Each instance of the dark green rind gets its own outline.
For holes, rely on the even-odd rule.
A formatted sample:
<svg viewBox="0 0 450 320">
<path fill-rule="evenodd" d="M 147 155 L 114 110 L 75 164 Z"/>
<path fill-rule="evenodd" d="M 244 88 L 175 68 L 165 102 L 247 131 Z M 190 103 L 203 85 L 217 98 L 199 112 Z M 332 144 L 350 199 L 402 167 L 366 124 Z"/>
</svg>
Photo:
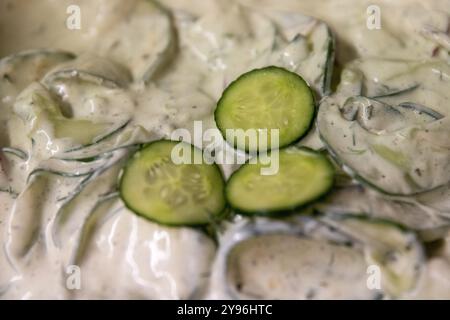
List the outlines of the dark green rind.
<svg viewBox="0 0 450 320">
<path fill-rule="evenodd" d="M 302 134 L 297 137 L 291 141 L 286 143 L 283 145 L 280 144 L 278 148 L 279 149 L 290 146 L 298 142 L 308 134 L 314 124 L 314 120 L 317 114 L 316 102 L 314 96 L 313 91 L 309 85 L 302 77 L 295 73 L 280 67 L 274 66 L 269 66 L 262 68 L 258 69 L 254 69 L 243 74 L 229 84 L 222 94 L 222 95 L 217 104 L 217 106 L 214 112 L 214 119 L 217 127 L 221 133 L 225 141 L 229 144 L 234 148 L 242 151 L 249 152 L 248 147 L 244 150 L 237 147 L 236 144 L 231 145 L 226 139 L 226 129 L 224 129 L 219 125 L 218 116 L 218 112 L 221 106 L 221 102 L 226 95 L 227 91 L 236 85 L 239 85 L 239 80 L 246 77 L 254 72 L 265 70 L 282 70 L 291 74 L 297 77 L 308 88 L 312 98 L 313 107 L 312 110 L 313 111 L 310 118 L 309 125 Z"/>
<path fill-rule="evenodd" d="M 145 214 L 134 209 L 130 203 L 122 196 L 122 183 L 126 170 L 130 163 L 129 161 L 124 167 L 120 175 L 118 184 L 119 188 L 119 195 L 126 208 L 138 216 L 143 218 L 151 222 L 157 223 L 157 224 L 169 227 L 186 227 L 197 228 L 205 232 L 204 228 L 209 225 L 220 222 L 213 218 L 216 217 L 223 217 L 224 219 L 230 217 L 227 213 L 227 205 L 224 185 L 224 198 L 225 199 L 223 208 L 221 208 L 220 212 L 210 214 L 211 219 L 203 223 L 172 223 L 162 222 L 154 218 L 149 217 Z M 135 151 L 137 152 L 143 149 L 148 146 L 162 141 L 171 142 L 181 142 L 177 141 L 161 139 L 162 140 L 156 140 L 145 144 L 141 144 L 139 150 Z M 211 164 L 216 167 L 222 178 L 223 182 L 225 186 L 225 179 L 222 171 L 219 166 L 215 163 Z M 191 146 L 201 151 L 200 149 L 192 145 Z M 131 155 L 129 159 L 132 159 L 133 155 Z"/>
<path fill-rule="evenodd" d="M 331 85 L 333 76 L 333 72 L 335 59 L 335 38 L 329 27 L 327 25 L 327 30 L 329 37 L 329 39 L 327 51 L 327 56 L 325 65 L 324 76 L 323 74 L 322 94 L 324 96 L 329 95 L 331 92 Z"/>
<path fill-rule="evenodd" d="M 28 158 L 29 157 L 27 153 L 19 149 L 15 148 L 7 147 L 3 147 L 5 148 L 0 148 L 0 152 L 2 152 L 6 154 L 10 154 L 15 156 L 21 159 L 22 160 L 26 161 Z"/>
</svg>

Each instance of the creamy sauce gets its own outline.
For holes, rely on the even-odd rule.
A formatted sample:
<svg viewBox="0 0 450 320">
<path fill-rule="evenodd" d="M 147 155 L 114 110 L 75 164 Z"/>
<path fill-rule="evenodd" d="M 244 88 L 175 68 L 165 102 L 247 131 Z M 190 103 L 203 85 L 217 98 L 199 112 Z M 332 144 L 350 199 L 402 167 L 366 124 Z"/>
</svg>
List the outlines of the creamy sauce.
<svg viewBox="0 0 450 320">
<path fill-rule="evenodd" d="M 310 83 L 318 99 L 324 95 L 326 53 L 319 45 L 327 44 L 327 38 L 319 31 L 328 25 L 336 36 L 336 62 L 343 70 L 373 58 L 407 60 L 424 63 L 432 59 L 446 66 L 450 63 L 448 41 L 450 1 L 370 1 L 348 0 L 341 1 L 247 0 L 236 1 L 172 0 L 161 1 L 163 7 L 146 4 L 142 1 L 16 1 L 3 0 L 0 4 L 0 57 L 32 49 L 57 49 L 75 53 L 76 59 L 65 57 L 47 69 L 41 66 L 34 79 L 0 79 L 0 147 L 9 146 L 26 151 L 30 157 L 24 160 L 5 152 L 0 155 L 0 187 L 9 186 L 11 192 L 0 192 L 0 297 L 6 299 L 78 298 L 142 298 L 147 299 L 230 298 L 229 289 L 222 284 L 226 273 L 221 266 L 238 234 L 230 231 L 241 223 L 239 217 L 228 229 L 217 245 L 207 236 L 196 229 L 164 227 L 138 217 L 126 209 L 115 196 L 96 206 L 98 199 L 114 191 L 120 169 L 131 150 L 121 149 L 114 152 L 112 157 L 81 167 L 64 162 L 61 167 L 75 176 L 43 175 L 27 181 L 28 175 L 37 169 L 55 165 L 48 162 L 71 155 L 86 157 L 100 153 L 100 145 L 93 145 L 90 150 L 73 150 L 77 141 L 92 140 L 127 125 L 105 149 L 167 137 L 177 128 L 192 128 L 194 120 L 202 120 L 204 129 L 215 127 L 213 112 L 224 88 L 239 75 L 251 69 L 275 64 L 299 73 Z M 249 244 L 238 263 L 240 273 L 250 278 L 245 290 L 251 297 L 350 298 L 347 282 L 357 282 L 358 297 L 372 298 L 365 286 L 365 258 L 362 253 L 316 241 L 311 244 L 291 235 L 278 235 L 268 239 L 260 238 Z M 425 231 L 439 227 L 439 233 L 430 235 L 432 240 L 440 239 L 442 245 L 424 264 L 424 270 L 414 291 L 400 296 L 407 298 L 450 298 L 450 268 L 449 235 L 446 229 L 450 212 L 448 186 L 443 186 L 438 193 L 420 195 L 411 201 L 425 211 L 398 220 L 416 230 L 419 223 Z M 445 117 L 440 123 L 435 136 L 425 134 L 423 139 L 441 143 L 438 147 L 449 149 L 448 141 L 449 91 L 433 74 L 419 71 L 390 82 L 394 88 L 404 87 L 412 80 L 425 83 L 435 94 L 414 91 L 410 97 L 415 102 L 433 106 Z M 324 271 L 292 268 L 299 261 L 295 251 L 312 249 L 323 250 L 327 256 L 340 255 L 331 278 L 344 272 L 347 260 L 353 261 L 354 273 L 334 283 L 334 287 L 322 294 L 304 289 L 316 286 Z M 399 214 L 391 200 L 369 194 L 347 194 L 328 205 L 335 209 L 357 198 L 352 204 L 370 215 L 386 218 Z M 387 63 L 378 63 L 373 70 L 364 70 L 370 80 L 364 86 L 373 92 L 392 75 L 393 67 Z M 64 27 L 67 16 L 66 7 L 71 4 L 80 5 L 82 17 L 82 30 L 70 30 Z M 379 31 L 366 28 L 366 9 L 372 3 L 381 7 L 382 27 Z M 68 278 L 67 267 L 73 263 L 81 267 L 81 290 L 68 290 L 66 284 Z M 423 176 L 423 185 L 428 186 L 450 174 L 448 165 L 433 176 Z M 323 146 L 314 130 L 301 144 L 319 148 Z M 344 77 L 337 99 L 348 96 L 354 90 L 353 83 L 346 87 Z M 435 218 L 434 211 L 446 213 L 424 227 L 421 214 L 430 214 Z M 92 170 L 96 172 L 87 182 L 79 170 Z M 224 164 L 223 171 L 228 177 L 237 166 Z M 256 256 L 262 257 L 261 263 L 253 272 L 252 259 Z M 46 112 L 36 111 L 33 106 L 40 101 Z M 275 275 L 269 283 L 264 280 L 267 273 Z M 285 290 L 292 279 L 299 285 Z M 51 109 L 54 104 L 63 110 L 57 114 Z M 54 119 L 61 123 L 59 131 Z M 64 139 L 68 135 L 77 139 Z"/>
</svg>

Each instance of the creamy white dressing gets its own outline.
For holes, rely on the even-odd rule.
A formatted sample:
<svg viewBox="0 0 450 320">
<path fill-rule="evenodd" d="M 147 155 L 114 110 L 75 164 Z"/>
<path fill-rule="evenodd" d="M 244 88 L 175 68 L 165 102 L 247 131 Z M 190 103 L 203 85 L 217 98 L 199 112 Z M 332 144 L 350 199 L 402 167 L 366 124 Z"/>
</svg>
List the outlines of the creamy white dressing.
<svg viewBox="0 0 450 320">
<path fill-rule="evenodd" d="M 177 127 L 192 130 L 193 120 L 202 120 L 204 129 L 215 127 L 213 112 L 224 88 L 239 75 L 251 69 L 275 64 L 299 73 L 310 83 L 318 99 L 327 91 L 325 78 L 327 33 L 327 24 L 336 36 L 336 59 L 339 66 L 352 68 L 356 65 L 367 73 L 366 89 L 373 92 L 386 82 L 397 88 L 405 87 L 413 79 L 434 90 L 411 92 L 409 99 L 432 107 L 445 116 L 450 115 L 448 87 L 442 86 L 433 72 L 448 68 L 449 56 L 445 35 L 449 27 L 450 5 L 449 0 L 421 1 L 344 1 L 244 0 L 238 1 L 164 0 L 161 7 L 139 1 L 10 1 L 0 3 L 0 57 L 31 49 L 57 49 L 72 52 L 78 57 L 36 75 L 37 79 L 25 79 L 20 87 L 1 84 L 0 146 L 11 146 L 26 151 L 30 157 L 24 161 L 10 154 L 0 153 L 0 186 L 9 185 L 12 192 L 0 192 L 0 297 L 8 299 L 75 298 L 133 298 L 156 299 L 205 298 L 230 298 L 229 289 L 222 284 L 226 272 L 221 266 L 239 233 L 229 232 L 240 225 L 239 217 L 217 244 L 199 230 L 164 227 L 135 216 L 116 198 L 107 201 L 107 209 L 95 207 L 99 198 L 114 191 L 120 169 L 132 149 L 119 149 L 108 159 L 99 160 L 100 169 L 84 184 L 87 175 L 81 175 L 81 167 L 70 167 L 76 176 L 43 175 L 27 181 L 28 174 L 48 164 L 49 158 L 89 157 L 120 146 L 168 137 Z M 285 288 L 293 265 L 300 260 L 290 252 L 319 247 L 328 252 L 334 252 L 330 245 L 298 239 L 291 235 L 281 235 L 274 241 L 257 243 L 240 262 L 241 272 L 251 276 L 249 292 L 257 291 L 262 297 L 329 298 L 350 298 L 344 277 L 326 292 L 313 297 L 306 288 L 315 286 L 322 275 L 305 267 L 293 279 L 307 284 Z M 65 130 L 77 120 L 108 123 L 108 130 L 92 133 L 93 138 L 98 138 L 129 120 L 127 126 L 102 148 L 100 144 L 84 149 L 63 153 L 77 147 L 76 139 L 58 138 L 53 121 L 42 121 L 35 132 L 36 122 L 30 121 L 29 112 L 33 94 L 40 90 L 62 108 L 68 120 Z M 445 227 L 436 238 L 445 238 L 443 247 L 428 259 L 416 290 L 402 298 L 450 298 L 450 256 Z M 355 287 L 362 297 L 373 297 L 365 288 L 364 268 L 368 260 L 362 253 L 339 247 L 339 268 L 332 269 L 337 275 L 344 271 L 346 258 L 355 261 L 355 272 L 348 281 L 364 281 Z M 433 58 L 437 65 L 421 71 L 390 79 L 398 71 L 387 62 L 366 65 L 355 60 L 368 61 L 372 58 L 427 61 Z M 449 214 L 448 189 L 444 185 L 438 193 L 420 195 L 413 204 Z M 395 217 L 397 210 L 371 193 L 357 199 L 370 199 L 373 206 L 354 205 L 371 215 L 384 218 Z M 66 9 L 69 4 L 80 5 L 83 29 L 74 31 L 63 27 L 67 16 Z M 381 30 L 368 30 L 366 10 L 371 3 L 381 7 L 382 25 Z M 81 266 L 81 290 L 67 290 L 67 265 Z M 445 117 L 433 136 L 422 137 L 448 149 L 448 122 Z M 301 144 L 317 148 L 323 147 L 315 130 Z M 263 265 L 252 274 L 251 257 L 257 255 L 262 249 Z M 352 83 L 347 87 L 341 85 L 341 98 L 355 90 Z M 223 171 L 227 177 L 236 169 L 236 165 L 223 165 Z M 447 166 L 426 184 L 448 175 Z M 414 216 L 403 219 L 412 225 L 421 220 Z M 269 259 L 271 252 L 280 252 L 277 260 Z M 267 274 L 273 274 L 273 283 L 264 282 Z M 93 127 L 84 127 L 82 140 Z M 352 201 L 354 194 L 337 201 Z M 44 87 L 36 83 L 45 75 Z M 440 220 L 429 228 L 447 224 Z M 67 70 L 62 78 L 53 77 Z M 72 70 L 84 71 L 75 75 Z"/>
</svg>

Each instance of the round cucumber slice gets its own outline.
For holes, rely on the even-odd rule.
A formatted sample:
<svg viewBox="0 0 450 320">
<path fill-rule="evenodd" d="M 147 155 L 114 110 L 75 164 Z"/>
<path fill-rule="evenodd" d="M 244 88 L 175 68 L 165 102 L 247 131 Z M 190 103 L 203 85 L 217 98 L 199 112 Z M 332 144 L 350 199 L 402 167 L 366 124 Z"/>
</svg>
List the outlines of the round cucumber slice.
<svg viewBox="0 0 450 320">
<path fill-rule="evenodd" d="M 253 214 L 268 215 L 282 213 L 299 208 L 317 199 L 325 194 L 331 189 L 334 179 L 334 168 L 328 159 L 322 154 L 306 148 L 291 148 L 278 151 L 274 151 L 268 156 L 272 157 L 271 161 L 275 161 L 278 155 L 278 171 L 271 175 L 263 175 L 262 170 L 268 161 L 261 156 L 254 164 L 250 162 L 244 165 L 231 176 L 226 187 L 226 195 L 229 203 L 237 211 L 244 214 Z"/>
<path fill-rule="evenodd" d="M 191 150 L 191 160 L 197 159 L 203 155 L 201 150 L 187 143 L 165 140 L 159 140 L 146 145 L 133 156 L 125 167 L 120 183 L 120 196 L 130 210 L 148 219 L 162 224 L 175 226 L 186 225 L 203 225 L 214 220 L 225 208 L 225 198 L 224 191 L 225 185 L 223 176 L 217 165 L 194 162 L 178 164 L 172 157 L 172 152 L 177 145 L 184 146 L 184 150 Z"/>
<path fill-rule="evenodd" d="M 297 74 L 278 67 L 271 66 L 261 69 L 257 69 L 244 74 L 227 87 L 218 103 L 215 113 L 216 124 L 224 137 L 229 143 L 237 148 L 251 152 L 259 150 L 265 146 L 265 141 L 259 141 L 259 133 L 263 130 L 267 130 L 267 149 L 287 146 L 301 138 L 310 129 L 315 110 L 313 94 L 307 83 Z M 256 143 L 247 142 L 244 134 L 240 134 L 237 130 L 249 131 L 257 134 Z M 278 145 L 274 145 L 272 138 L 273 130 L 278 130 L 279 138 Z M 229 129 L 233 130 L 234 136 L 230 135 Z"/>
</svg>

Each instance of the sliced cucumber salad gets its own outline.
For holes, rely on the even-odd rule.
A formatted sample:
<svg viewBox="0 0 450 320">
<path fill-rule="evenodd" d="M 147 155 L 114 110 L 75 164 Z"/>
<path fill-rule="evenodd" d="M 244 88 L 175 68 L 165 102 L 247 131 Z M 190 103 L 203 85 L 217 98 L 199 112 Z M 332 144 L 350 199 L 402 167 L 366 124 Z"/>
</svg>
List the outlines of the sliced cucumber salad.
<svg viewBox="0 0 450 320">
<path fill-rule="evenodd" d="M 124 169 L 120 182 L 120 196 L 129 209 L 146 218 L 167 225 L 203 225 L 213 221 L 225 208 L 225 198 L 224 193 L 225 185 L 223 175 L 216 164 L 194 164 L 194 158 L 203 156 L 201 150 L 193 146 L 189 146 L 192 158 L 190 164 L 177 164 L 173 161 L 172 152 L 177 145 L 185 143 L 166 140 L 159 140 L 146 145 L 133 156 Z"/>
<path fill-rule="evenodd" d="M 260 158 L 256 164 L 248 163 L 239 169 L 230 177 L 226 189 L 227 200 L 234 209 L 244 214 L 270 214 L 289 211 L 305 205 L 321 197 L 331 189 L 334 179 L 334 168 L 325 156 L 309 149 L 293 147 L 279 151 L 279 169 L 277 173 L 272 175 L 262 175 L 261 170 L 267 162 Z"/>
<path fill-rule="evenodd" d="M 237 130 L 267 130 L 267 148 L 284 147 L 300 139 L 308 130 L 311 126 L 315 110 L 313 95 L 308 85 L 300 76 L 285 69 L 271 66 L 261 69 L 257 69 L 244 74 L 227 87 L 218 103 L 215 113 L 215 118 L 217 126 L 227 142 L 238 149 L 255 152 L 264 144 L 259 141 L 256 146 L 251 145 L 246 140 L 234 139 L 226 132 L 230 129 L 237 133 Z M 273 129 L 278 130 L 279 138 L 278 145 L 273 145 L 272 135 Z"/>
</svg>

